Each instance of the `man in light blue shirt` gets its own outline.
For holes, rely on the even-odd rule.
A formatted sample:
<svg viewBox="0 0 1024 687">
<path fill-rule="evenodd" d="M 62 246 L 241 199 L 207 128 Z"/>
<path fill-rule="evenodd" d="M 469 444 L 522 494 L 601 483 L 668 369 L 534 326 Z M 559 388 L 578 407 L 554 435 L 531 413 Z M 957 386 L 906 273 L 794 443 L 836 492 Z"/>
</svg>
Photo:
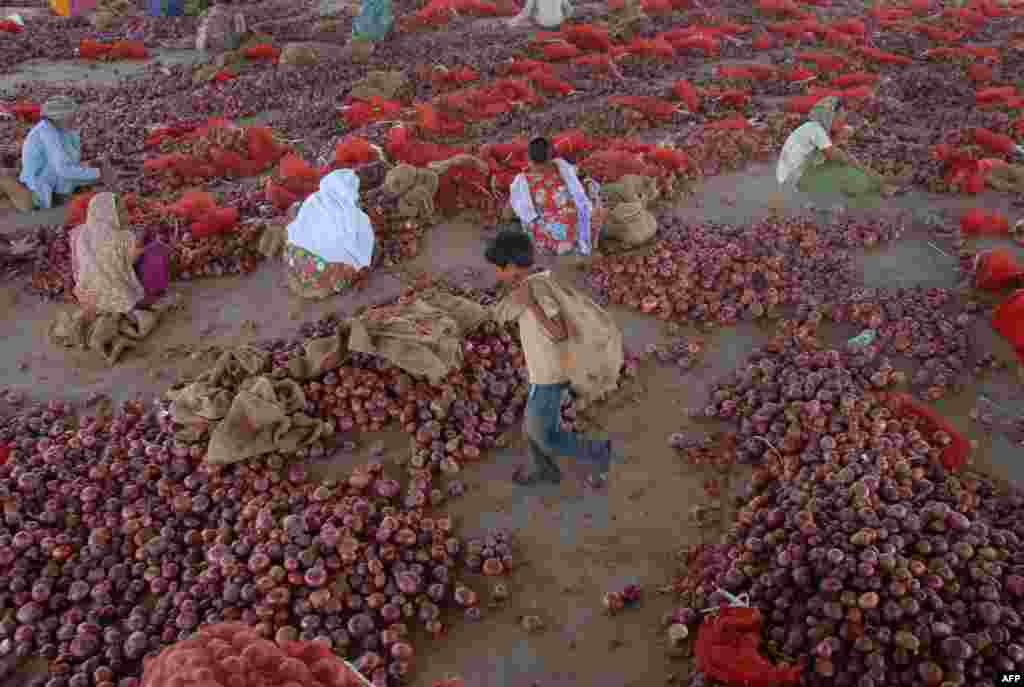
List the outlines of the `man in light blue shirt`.
<svg viewBox="0 0 1024 687">
<path fill-rule="evenodd" d="M 31 129 L 22 145 L 21 174 L 18 180 L 32 192 L 34 206 L 38 209 L 48 209 L 54 206 L 54 196 L 69 196 L 80 188 L 110 180 L 109 170 L 83 166 L 81 162 L 81 139 L 79 133 L 73 130 L 79 106 L 73 99 L 63 96 L 56 96 L 46 101 L 42 108 L 42 120 Z"/>
</svg>

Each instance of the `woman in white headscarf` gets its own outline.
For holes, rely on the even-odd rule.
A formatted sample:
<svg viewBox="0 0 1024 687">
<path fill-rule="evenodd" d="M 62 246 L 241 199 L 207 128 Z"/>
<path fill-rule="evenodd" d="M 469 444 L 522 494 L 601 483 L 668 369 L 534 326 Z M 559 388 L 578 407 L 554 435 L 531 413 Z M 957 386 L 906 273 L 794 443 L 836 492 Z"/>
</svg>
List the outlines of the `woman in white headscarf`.
<svg viewBox="0 0 1024 687">
<path fill-rule="evenodd" d="M 354 171 L 345 169 L 332 172 L 321 181 L 319 190 L 303 202 L 295 218 L 287 228 L 288 236 L 284 254 L 290 289 L 299 296 L 310 299 L 322 299 L 349 289 L 369 270 L 374 256 L 375 236 L 370 219 L 359 207 L 359 192 L 360 180 Z"/>
<path fill-rule="evenodd" d="M 513 29 L 532 23 L 547 29 L 556 29 L 573 14 L 573 8 L 570 0 L 527 0 L 524 8 L 517 16 L 509 20 L 509 24 Z"/>
<path fill-rule="evenodd" d="M 21 173 L 18 181 L 31 193 L 34 207 L 40 209 L 50 209 L 54 204 L 54 196 L 68 196 L 83 187 L 110 180 L 110 171 L 81 165 L 82 148 L 80 135 L 74 129 L 79 107 L 73 99 L 63 96 L 56 96 L 47 100 L 41 109 L 42 120 L 29 131 L 22 146 Z"/>
</svg>

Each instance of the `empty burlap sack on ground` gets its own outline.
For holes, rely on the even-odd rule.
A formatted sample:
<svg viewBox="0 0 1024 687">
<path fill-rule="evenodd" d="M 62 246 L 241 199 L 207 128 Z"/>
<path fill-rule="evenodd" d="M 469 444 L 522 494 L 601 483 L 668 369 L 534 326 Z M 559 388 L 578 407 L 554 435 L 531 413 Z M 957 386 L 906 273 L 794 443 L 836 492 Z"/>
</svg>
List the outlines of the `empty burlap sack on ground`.
<svg viewBox="0 0 1024 687">
<path fill-rule="evenodd" d="M 279 60 L 279 64 L 298 66 L 313 66 L 320 62 L 320 54 L 317 49 L 307 44 L 301 43 L 293 43 L 283 46 Z"/>
<path fill-rule="evenodd" d="M 5 199 L 16 209 L 22 212 L 28 212 L 34 209 L 34 204 L 32 192 L 22 184 L 14 176 L 0 175 L 0 207 L 3 207 Z"/>
<path fill-rule="evenodd" d="M 656 180 L 650 177 L 629 174 L 622 177 L 619 181 L 601 186 L 601 195 L 607 199 L 609 206 L 613 206 L 623 203 L 631 203 L 638 202 L 642 203 L 647 207 L 656 200 L 659 194 Z"/>
<path fill-rule="evenodd" d="M 290 453 L 309 445 L 332 431 L 328 424 L 305 414 L 306 398 L 300 385 L 292 379 L 274 380 L 266 376 L 258 376 L 245 381 L 234 398 L 226 416 L 213 428 L 204 461 L 214 464 L 229 464 L 273 452 Z"/>
<path fill-rule="evenodd" d="M 58 312 L 48 331 L 51 342 L 64 347 L 84 349 L 95 352 L 109 364 L 116 364 L 125 351 L 135 348 L 139 342 L 148 337 L 157 326 L 162 316 L 177 305 L 177 300 L 172 297 L 163 299 L 148 310 L 134 310 L 126 314 L 101 313 L 95 316 L 89 316 L 79 307 Z"/>
<path fill-rule="evenodd" d="M 642 202 L 633 202 L 631 203 L 621 203 L 614 208 L 609 215 L 605 233 L 606 237 L 620 242 L 628 246 L 639 246 L 651 240 L 657 232 L 657 220 L 651 213 L 646 210 Z"/>
<path fill-rule="evenodd" d="M 573 362 L 569 370 L 570 383 L 582 407 L 603 398 L 617 388 L 624 360 L 623 337 L 621 330 L 609 313 L 585 294 L 552 278 L 550 272 L 543 272 L 527 279 L 531 294 L 537 304 L 553 301 L 563 319 L 570 323 L 575 334 L 564 345 L 568 347 L 568 356 Z M 517 320 L 526 307 L 506 297 L 494 307 L 493 316 L 500 324 Z"/>
<path fill-rule="evenodd" d="M 346 322 L 339 324 L 334 334 L 329 336 L 305 340 L 303 355 L 289 360 L 287 366 L 289 375 L 297 379 L 303 380 L 318 377 L 327 372 L 341 366 L 349 354 L 348 341 L 351 326 Z"/>
<path fill-rule="evenodd" d="M 430 219 L 435 213 L 434 199 L 439 186 L 439 175 L 431 169 L 417 168 L 407 164 L 401 164 L 388 171 L 383 186 L 386 192 L 396 197 L 399 215 L 405 218 L 415 218 Z"/>
<path fill-rule="evenodd" d="M 379 356 L 412 374 L 425 376 L 435 383 L 439 382 L 448 372 L 461 366 L 463 361 L 462 343 L 466 335 L 488 318 L 488 312 L 484 307 L 470 300 L 437 291 L 425 291 L 411 304 L 382 306 L 369 309 L 361 317 L 348 320 L 351 327 L 348 345 L 349 350 Z"/>
<path fill-rule="evenodd" d="M 387 100 L 398 100 L 411 86 L 404 72 L 398 71 L 373 70 L 368 72 L 365 78 L 354 85 L 349 95 L 352 99 L 368 100 L 374 97 L 378 97 Z"/>
<path fill-rule="evenodd" d="M 281 255 L 287 240 L 287 225 L 279 223 L 270 223 L 265 225 L 261 235 L 258 250 L 264 257 L 271 258 L 277 257 Z"/>
</svg>

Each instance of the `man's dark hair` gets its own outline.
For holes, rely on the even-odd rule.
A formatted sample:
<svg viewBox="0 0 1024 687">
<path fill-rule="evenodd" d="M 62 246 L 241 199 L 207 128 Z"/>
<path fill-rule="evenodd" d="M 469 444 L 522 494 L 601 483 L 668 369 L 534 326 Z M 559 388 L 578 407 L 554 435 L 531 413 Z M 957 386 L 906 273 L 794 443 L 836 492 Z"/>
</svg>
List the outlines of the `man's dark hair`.
<svg viewBox="0 0 1024 687">
<path fill-rule="evenodd" d="M 551 144 L 545 137 L 537 137 L 530 141 L 528 147 L 528 152 L 531 162 L 538 164 L 549 162 L 551 158 Z"/>
<path fill-rule="evenodd" d="M 532 267 L 534 262 L 534 248 L 530 236 L 523 231 L 506 229 L 499 232 L 495 239 L 489 244 L 485 252 L 485 258 L 489 263 L 502 268 L 512 265 L 523 268 Z"/>
</svg>

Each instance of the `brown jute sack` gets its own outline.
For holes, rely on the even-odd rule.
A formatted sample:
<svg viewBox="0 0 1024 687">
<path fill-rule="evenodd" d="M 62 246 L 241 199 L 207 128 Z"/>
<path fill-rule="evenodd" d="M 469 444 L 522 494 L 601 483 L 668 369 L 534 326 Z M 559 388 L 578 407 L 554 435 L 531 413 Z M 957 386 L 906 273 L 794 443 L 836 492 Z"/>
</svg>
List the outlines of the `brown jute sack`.
<svg viewBox="0 0 1024 687">
<path fill-rule="evenodd" d="M 641 201 L 631 203 L 621 203 L 611 211 L 607 225 L 606 236 L 630 246 L 638 246 L 651 240 L 657 232 L 657 221 L 653 215 L 645 209 Z"/>
<path fill-rule="evenodd" d="M 12 176 L 0 176 L 0 197 L 6 197 L 17 210 L 23 212 L 29 212 L 34 209 L 34 203 L 32 193 L 29 189 L 19 182 L 17 178 Z"/>
</svg>

